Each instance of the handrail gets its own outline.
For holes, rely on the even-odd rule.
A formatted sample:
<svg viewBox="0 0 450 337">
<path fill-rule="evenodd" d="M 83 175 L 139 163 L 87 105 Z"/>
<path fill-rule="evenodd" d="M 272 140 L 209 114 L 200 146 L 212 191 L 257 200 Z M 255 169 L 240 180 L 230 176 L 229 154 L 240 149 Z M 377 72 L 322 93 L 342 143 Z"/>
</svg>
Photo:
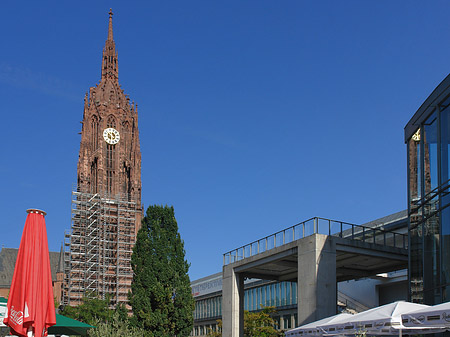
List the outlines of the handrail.
<svg viewBox="0 0 450 337">
<path fill-rule="evenodd" d="M 407 249 L 408 239 L 407 234 L 397 232 L 388 230 L 378 227 L 370 227 L 317 217 L 314 217 L 307 220 L 245 245 L 230 251 L 223 254 L 223 264 L 227 265 L 272 249 L 297 240 L 313 234 L 323 234 L 333 236 L 380 245 Z"/>
</svg>

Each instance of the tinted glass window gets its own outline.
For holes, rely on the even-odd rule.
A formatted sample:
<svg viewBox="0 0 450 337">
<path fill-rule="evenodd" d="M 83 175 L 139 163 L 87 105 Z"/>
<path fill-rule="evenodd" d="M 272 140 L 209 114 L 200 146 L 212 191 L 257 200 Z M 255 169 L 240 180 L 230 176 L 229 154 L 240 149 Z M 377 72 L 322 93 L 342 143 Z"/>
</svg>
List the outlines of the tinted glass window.
<svg viewBox="0 0 450 337">
<path fill-rule="evenodd" d="M 433 113 L 426 121 L 424 125 L 424 133 L 423 137 L 424 151 L 424 162 L 423 166 L 424 172 L 424 190 L 425 194 L 428 194 L 438 186 L 438 162 L 437 133 L 437 122 L 436 113 Z"/>
</svg>

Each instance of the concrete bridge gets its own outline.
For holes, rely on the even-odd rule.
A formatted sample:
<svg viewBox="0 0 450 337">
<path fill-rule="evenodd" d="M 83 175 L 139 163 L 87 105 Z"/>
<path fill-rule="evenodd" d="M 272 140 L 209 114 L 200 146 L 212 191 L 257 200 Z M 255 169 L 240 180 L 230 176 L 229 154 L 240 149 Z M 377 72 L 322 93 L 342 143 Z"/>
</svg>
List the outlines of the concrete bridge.
<svg viewBox="0 0 450 337">
<path fill-rule="evenodd" d="M 320 220 L 315 217 L 313 234 L 295 239 L 296 226 L 302 225 L 303 223 L 265 238 L 230 252 L 224 255 L 222 301 L 222 336 L 227 337 L 243 337 L 244 278 L 253 278 L 297 282 L 298 292 L 298 321 L 300 325 L 336 314 L 337 308 L 337 282 L 371 276 L 378 274 L 407 268 L 408 264 L 407 235 L 383 230 L 341 223 L 340 230 L 331 232 L 331 222 L 329 222 L 327 235 L 320 232 L 327 232 L 326 226 L 319 227 Z M 268 247 L 267 242 L 272 242 L 274 247 Z M 292 238 L 286 241 L 286 233 Z M 276 237 L 283 237 L 282 241 Z"/>
</svg>

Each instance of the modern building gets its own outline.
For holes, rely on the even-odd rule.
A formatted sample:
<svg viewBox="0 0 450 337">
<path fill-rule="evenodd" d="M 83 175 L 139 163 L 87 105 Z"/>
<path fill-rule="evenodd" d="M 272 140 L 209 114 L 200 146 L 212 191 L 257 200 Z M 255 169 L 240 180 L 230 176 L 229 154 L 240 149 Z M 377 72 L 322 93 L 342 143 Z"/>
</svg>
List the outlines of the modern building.
<svg viewBox="0 0 450 337">
<path fill-rule="evenodd" d="M 276 251 L 277 246 L 281 246 L 292 243 L 292 239 L 288 241 L 287 236 L 300 239 L 302 234 L 307 237 L 315 232 L 329 233 L 333 227 L 338 232 L 331 232 L 345 238 L 352 236 L 358 241 L 377 242 L 381 240 L 385 242 L 394 241 L 402 245 L 407 243 L 408 218 L 407 211 L 402 211 L 375 220 L 359 226 L 341 222 L 315 218 L 286 229 L 266 238 L 257 241 L 231 252 L 224 254 L 224 264 L 237 260 L 244 261 L 246 256 L 256 256 L 262 253 L 255 252 L 264 245 L 264 252 Z M 359 265 L 360 270 L 343 269 L 350 276 L 337 283 L 336 294 L 333 311 L 356 313 L 362 311 L 397 300 L 406 300 L 408 296 L 408 289 L 406 261 L 399 270 L 391 271 L 396 267 L 387 265 L 380 260 L 365 257 L 372 266 L 380 270 L 387 268 L 390 272 L 378 274 L 366 267 L 362 261 L 363 256 L 353 257 L 347 253 L 344 259 L 353 259 L 355 268 Z M 291 263 L 286 260 L 277 259 L 266 270 L 260 269 L 261 274 L 270 269 L 272 274 L 275 270 L 289 270 L 283 275 L 278 272 L 272 275 L 272 280 L 269 274 L 261 275 L 261 279 L 249 277 L 245 277 L 243 283 L 243 309 L 252 312 L 259 311 L 264 306 L 274 306 L 277 312 L 274 317 L 280 330 L 292 329 L 300 324 L 298 312 L 299 291 L 304 289 L 298 287 L 297 276 L 297 262 Z M 222 318 L 223 303 L 222 299 L 224 278 L 222 273 L 217 273 L 191 282 L 192 291 L 195 301 L 193 336 L 206 336 L 209 331 L 218 329 L 217 321 Z M 342 279 L 341 272 L 338 271 L 336 279 Z M 374 233 L 382 234 L 377 237 Z"/>
<path fill-rule="evenodd" d="M 450 301 L 450 173 L 450 74 L 440 83 L 417 111 L 405 127 L 405 141 L 407 145 L 408 159 L 408 205 L 410 242 L 409 264 L 410 296 L 411 301 L 430 305 Z"/>
<path fill-rule="evenodd" d="M 112 14 L 110 10 L 109 19 L 108 36 L 103 51 L 100 82 L 89 90 L 85 97 L 77 172 L 77 183 L 72 193 L 72 220 L 71 231 L 65 235 L 65 282 L 63 292 L 63 305 L 78 305 L 85 294 L 94 293 L 102 298 L 111 294 L 113 303 L 128 303 L 127 293 L 131 288 L 132 275 L 131 260 L 132 250 L 142 217 L 141 194 L 141 157 L 139 137 L 137 105 L 133 103 L 120 87 L 118 80 L 118 58 L 113 37 Z"/>
</svg>

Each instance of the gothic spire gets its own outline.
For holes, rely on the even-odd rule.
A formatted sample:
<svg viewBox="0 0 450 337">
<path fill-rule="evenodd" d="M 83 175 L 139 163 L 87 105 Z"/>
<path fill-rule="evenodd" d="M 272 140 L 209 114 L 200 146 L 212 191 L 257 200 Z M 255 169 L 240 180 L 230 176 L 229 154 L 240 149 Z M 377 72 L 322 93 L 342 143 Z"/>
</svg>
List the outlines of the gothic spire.
<svg viewBox="0 0 450 337">
<path fill-rule="evenodd" d="M 109 14 L 108 37 L 105 43 L 105 46 L 103 51 L 102 72 L 102 77 L 101 75 L 102 80 L 107 78 L 112 79 L 118 79 L 118 63 L 117 54 L 115 48 L 115 43 L 113 39 L 112 13 L 112 9 L 110 9 Z"/>
</svg>

